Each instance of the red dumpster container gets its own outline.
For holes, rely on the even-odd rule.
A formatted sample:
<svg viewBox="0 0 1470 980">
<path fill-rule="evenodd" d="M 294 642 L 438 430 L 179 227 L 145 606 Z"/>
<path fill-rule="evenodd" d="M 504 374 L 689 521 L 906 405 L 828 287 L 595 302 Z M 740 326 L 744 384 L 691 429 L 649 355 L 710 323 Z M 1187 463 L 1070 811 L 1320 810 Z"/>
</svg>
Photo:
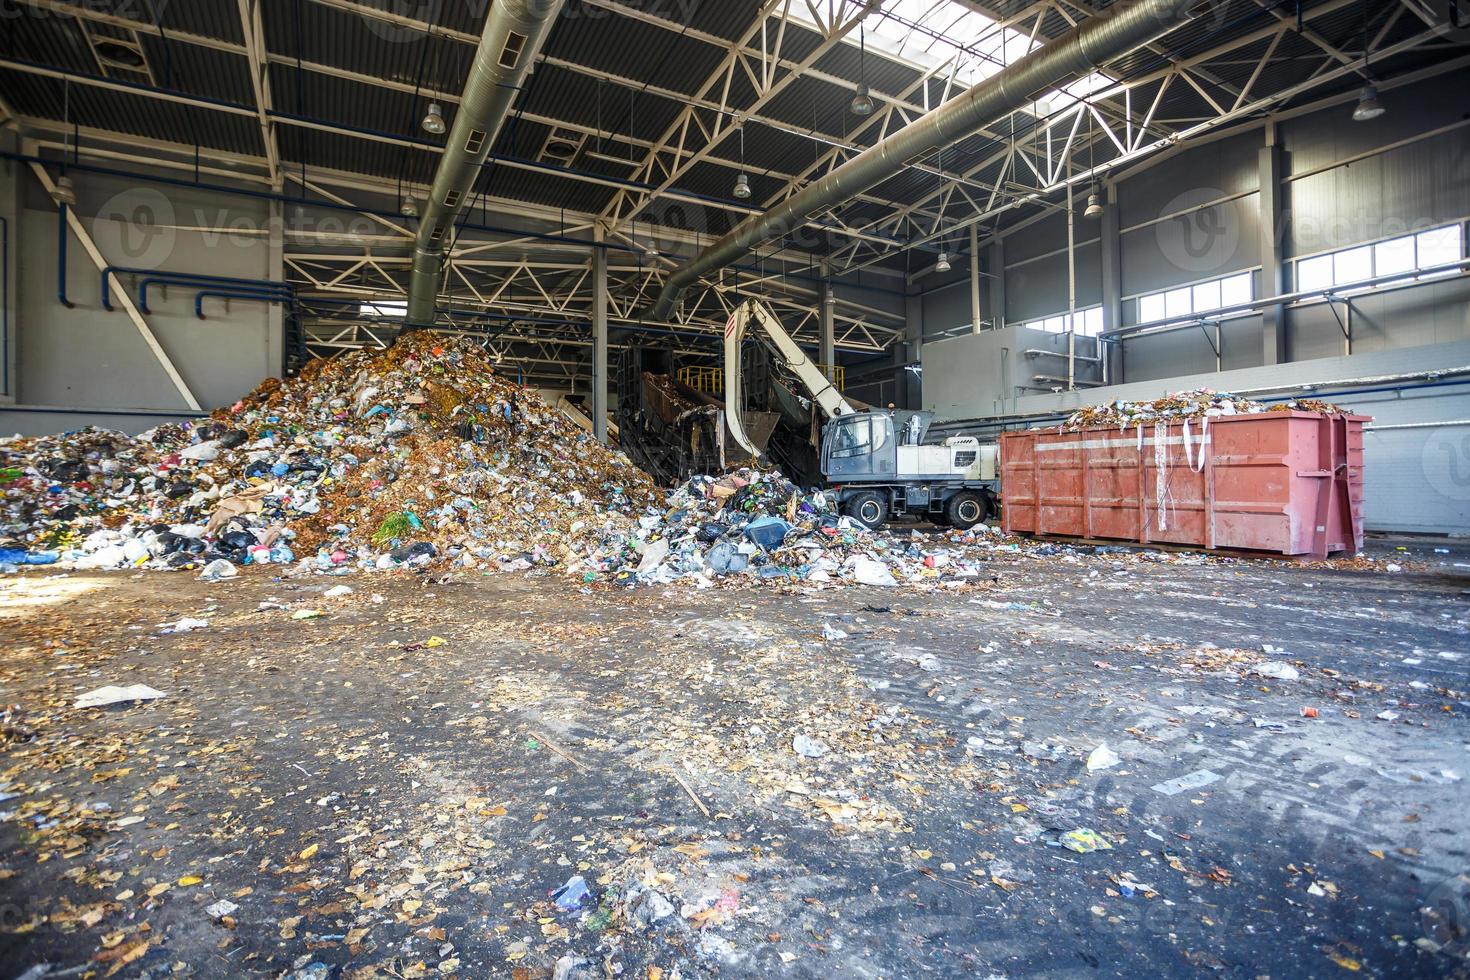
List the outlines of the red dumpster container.
<svg viewBox="0 0 1470 980">
<path fill-rule="evenodd" d="M 1369 417 L 1282 411 L 1155 426 L 1086 429 L 1078 431 L 1034 430 L 1003 433 L 1000 439 L 1003 530 L 1010 533 L 1118 540 L 1325 557 L 1330 553 L 1357 554 L 1363 542 L 1363 425 Z"/>
</svg>

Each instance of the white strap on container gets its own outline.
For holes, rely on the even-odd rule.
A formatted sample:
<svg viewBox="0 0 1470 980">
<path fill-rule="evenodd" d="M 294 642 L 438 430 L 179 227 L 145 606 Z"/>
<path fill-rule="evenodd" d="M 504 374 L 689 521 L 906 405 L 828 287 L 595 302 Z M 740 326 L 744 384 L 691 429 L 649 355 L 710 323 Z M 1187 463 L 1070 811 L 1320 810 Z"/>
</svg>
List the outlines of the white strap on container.
<svg viewBox="0 0 1470 980">
<path fill-rule="evenodd" d="M 1198 473 L 1202 472 L 1206 461 L 1207 443 L 1207 423 L 1202 423 L 1202 427 L 1199 448 L 1198 463 L 1193 458 L 1191 433 L 1189 421 L 1187 419 L 1183 421 L 1182 436 L 1184 455 L 1186 464 L 1193 472 Z"/>
</svg>

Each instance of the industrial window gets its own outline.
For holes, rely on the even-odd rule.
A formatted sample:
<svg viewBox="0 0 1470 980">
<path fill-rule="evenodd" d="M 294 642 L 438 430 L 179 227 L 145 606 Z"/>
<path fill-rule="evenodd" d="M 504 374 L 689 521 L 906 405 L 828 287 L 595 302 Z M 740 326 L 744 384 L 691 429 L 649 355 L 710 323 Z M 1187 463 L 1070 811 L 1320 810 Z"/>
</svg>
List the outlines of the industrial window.
<svg viewBox="0 0 1470 980">
<path fill-rule="evenodd" d="M 1458 261 L 1463 255 L 1463 228 L 1459 223 L 1400 237 L 1373 244 L 1358 246 L 1297 261 L 1295 290 L 1303 292 L 1350 286 L 1372 279 L 1440 266 Z M 1411 281 L 1455 274 L 1455 270 L 1447 270 L 1412 277 Z"/>
<path fill-rule="evenodd" d="M 1073 315 L 1076 319 L 1076 332 L 1083 336 L 1096 336 L 1103 330 L 1103 317 L 1101 305 L 1077 311 Z M 1027 328 L 1052 333 L 1062 334 L 1068 332 L 1069 324 L 1069 314 L 1064 313 L 1025 322 L 1021 325 Z"/>
<path fill-rule="evenodd" d="M 401 318 L 407 315 L 407 301 L 376 301 L 374 302 L 364 302 L 359 305 L 359 311 L 361 315 L 393 318 Z"/>
<path fill-rule="evenodd" d="M 1248 303 L 1253 299 L 1253 273 L 1246 272 L 1201 283 L 1138 296 L 1138 323 L 1146 323 L 1203 313 Z"/>
</svg>

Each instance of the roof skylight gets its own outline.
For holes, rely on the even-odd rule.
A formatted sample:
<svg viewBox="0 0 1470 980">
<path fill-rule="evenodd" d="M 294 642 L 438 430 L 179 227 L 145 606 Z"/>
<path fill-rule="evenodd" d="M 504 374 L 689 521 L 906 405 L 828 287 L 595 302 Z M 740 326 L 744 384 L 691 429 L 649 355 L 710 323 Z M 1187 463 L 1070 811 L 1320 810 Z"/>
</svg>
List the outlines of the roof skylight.
<svg viewBox="0 0 1470 980">
<path fill-rule="evenodd" d="M 866 43 L 870 51 L 924 71 L 935 69 L 935 78 L 953 78 L 957 93 L 992 76 L 1045 42 L 1013 28 L 1003 26 L 959 0 L 891 0 L 865 19 Z M 1113 80 L 1100 73 L 1093 73 L 1058 90 L 1052 90 L 1030 108 L 1033 115 L 1045 116 L 1111 84 Z M 824 18 L 839 17 L 842 21 L 857 15 L 862 4 L 857 0 L 828 0 L 816 3 Z M 818 25 L 804 4 L 792 3 L 789 16 L 814 28 Z M 859 40 L 855 31 L 846 40 L 855 46 Z"/>
</svg>

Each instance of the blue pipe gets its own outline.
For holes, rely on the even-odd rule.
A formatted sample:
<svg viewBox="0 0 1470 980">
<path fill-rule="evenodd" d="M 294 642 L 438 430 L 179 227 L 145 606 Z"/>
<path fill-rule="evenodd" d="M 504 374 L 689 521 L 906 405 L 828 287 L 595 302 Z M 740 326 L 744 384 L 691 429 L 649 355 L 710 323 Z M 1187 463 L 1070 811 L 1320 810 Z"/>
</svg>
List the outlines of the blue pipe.
<svg viewBox="0 0 1470 980">
<path fill-rule="evenodd" d="M 110 303 L 109 273 L 143 275 L 153 279 L 166 280 L 172 283 L 189 286 L 198 285 L 215 285 L 244 286 L 253 289 L 287 287 L 287 284 L 267 280 L 188 273 L 175 273 L 164 270 L 116 266 L 108 265 L 102 272 L 102 304 L 105 310 L 111 311 L 115 308 Z"/>
<path fill-rule="evenodd" d="M 166 276 L 151 276 L 142 280 L 139 285 L 140 313 L 151 314 L 146 293 L 150 285 L 160 285 L 166 287 L 170 285 L 179 285 L 187 287 L 222 285 L 211 281 L 182 281 L 176 278 L 170 278 Z M 248 291 L 280 293 L 294 297 L 294 289 L 287 284 L 272 284 L 268 289 L 262 280 L 261 288 L 257 289 L 253 283 L 248 287 Z"/>
<path fill-rule="evenodd" d="M 67 205 L 58 202 L 58 299 L 63 306 L 72 310 L 76 305 L 67 298 L 67 243 L 69 235 L 68 223 L 66 219 Z"/>
<path fill-rule="evenodd" d="M 196 294 L 195 301 L 196 316 L 201 320 L 206 319 L 202 305 L 204 297 L 232 298 L 290 305 L 294 305 L 294 296 L 288 296 L 280 294 L 264 292 L 234 291 L 221 289 L 202 291 Z"/>
</svg>

